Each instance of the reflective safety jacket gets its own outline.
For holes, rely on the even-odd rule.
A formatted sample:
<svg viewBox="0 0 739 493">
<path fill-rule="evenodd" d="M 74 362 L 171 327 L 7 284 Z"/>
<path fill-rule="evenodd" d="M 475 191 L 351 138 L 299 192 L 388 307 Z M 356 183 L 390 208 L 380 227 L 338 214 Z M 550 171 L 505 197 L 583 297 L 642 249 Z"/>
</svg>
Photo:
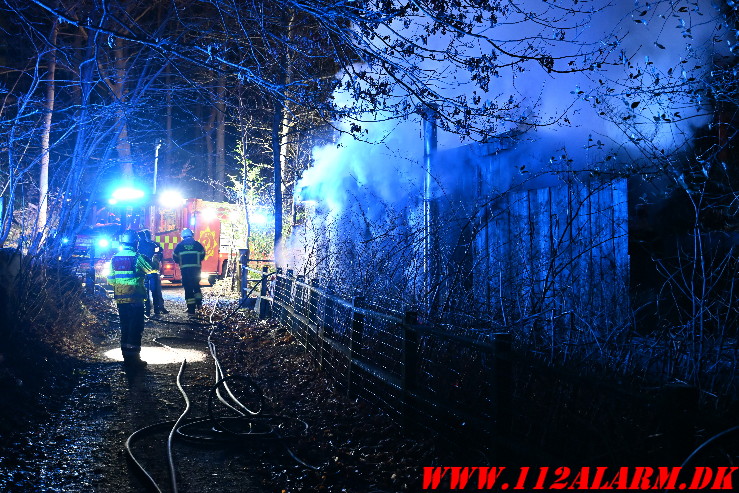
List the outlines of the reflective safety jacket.
<svg viewBox="0 0 739 493">
<path fill-rule="evenodd" d="M 203 245 L 191 237 L 187 237 L 177 244 L 172 255 L 175 261 L 179 265 L 181 269 L 195 267 L 200 268 L 202 262 L 206 255 Z"/>
<path fill-rule="evenodd" d="M 111 269 L 108 277 L 108 281 L 114 288 L 114 296 L 117 304 L 144 304 L 146 293 L 144 282 L 146 274 L 156 273 L 157 272 L 147 260 L 144 256 L 136 252 L 133 247 L 124 246 L 124 249 L 114 256 L 111 261 Z"/>
</svg>

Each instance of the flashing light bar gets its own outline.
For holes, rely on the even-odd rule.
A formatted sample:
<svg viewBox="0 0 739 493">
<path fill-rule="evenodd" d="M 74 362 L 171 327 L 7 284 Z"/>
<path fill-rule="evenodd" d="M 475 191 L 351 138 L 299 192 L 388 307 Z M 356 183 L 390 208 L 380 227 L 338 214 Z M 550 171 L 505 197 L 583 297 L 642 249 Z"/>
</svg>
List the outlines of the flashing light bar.
<svg viewBox="0 0 739 493">
<path fill-rule="evenodd" d="M 133 187 L 121 187 L 112 192 L 112 197 L 108 202 L 114 205 L 118 203 L 125 202 L 131 202 L 136 201 L 144 197 L 144 191 Z"/>
</svg>

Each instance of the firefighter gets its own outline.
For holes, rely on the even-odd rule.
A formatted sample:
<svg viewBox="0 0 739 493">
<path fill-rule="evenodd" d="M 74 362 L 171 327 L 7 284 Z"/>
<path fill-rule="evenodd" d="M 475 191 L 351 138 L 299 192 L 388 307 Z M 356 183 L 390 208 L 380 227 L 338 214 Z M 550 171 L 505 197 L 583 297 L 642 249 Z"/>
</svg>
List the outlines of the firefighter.
<svg viewBox="0 0 739 493">
<path fill-rule="evenodd" d="M 109 283 L 114 287 L 114 295 L 119 313 L 121 328 L 121 348 L 125 367 L 134 370 L 140 369 L 146 366 L 146 362 L 141 360 L 140 356 L 141 348 L 141 341 L 144 325 L 144 299 L 146 295 L 144 284 L 146 275 L 157 272 L 143 255 L 139 254 L 136 250 L 137 244 L 137 234 L 131 230 L 126 230 L 121 236 L 122 250 L 111 259 L 111 269 L 108 278 Z"/>
<path fill-rule="evenodd" d="M 139 243 L 138 248 L 139 253 L 145 256 L 152 266 L 158 272 L 146 275 L 145 285 L 146 289 L 145 310 L 147 317 L 151 316 L 152 304 L 155 316 L 168 313 L 164 306 L 161 283 L 159 272 L 162 258 L 162 249 L 159 243 L 152 241 L 150 231 L 145 229 L 138 232 Z"/>
<path fill-rule="evenodd" d="M 206 254 L 203 245 L 194 239 L 194 235 L 192 230 L 188 228 L 184 228 L 181 233 L 182 241 L 176 245 L 173 254 L 174 261 L 179 265 L 181 272 L 187 307 L 188 314 L 195 314 L 197 308 L 202 307 L 202 294 L 200 288 L 201 268 L 201 264 Z"/>
</svg>

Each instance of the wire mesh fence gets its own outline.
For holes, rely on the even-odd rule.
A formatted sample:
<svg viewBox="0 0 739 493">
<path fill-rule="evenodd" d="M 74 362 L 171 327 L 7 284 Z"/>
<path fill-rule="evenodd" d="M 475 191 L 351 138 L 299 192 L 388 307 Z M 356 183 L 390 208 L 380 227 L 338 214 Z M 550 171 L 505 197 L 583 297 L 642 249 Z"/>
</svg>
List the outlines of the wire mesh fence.
<svg viewBox="0 0 739 493">
<path fill-rule="evenodd" d="M 415 312 L 393 309 L 367 300 L 358 292 L 350 301 L 337 296 L 330 285 L 323 285 L 318 278 L 308 282 L 302 277 L 278 270 L 271 278 L 264 274 L 261 292 L 271 303 L 272 313 L 294 336 L 321 369 L 331 376 L 346 393 L 363 398 L 404 422 L 448 434 L 461 443 L 471 443 L 507 457 L 526 457 L 547 460 L 567 454 L 573 457 L 611 461 L 655 452 L 667 457 L 687 455 L 689 445 L 675 446 L 686 431 L 674 420 L 686 418 L 691 401 L 664 397 L 663 389 L 640 390 L 604 379 L 574 374 L 546 363 L 535 354 L 514 348 L 511 332 L 474 332 L 420 323 Z M 671 402 L 669 407 L 654 405 L 660 401 Z"/>
</svg>

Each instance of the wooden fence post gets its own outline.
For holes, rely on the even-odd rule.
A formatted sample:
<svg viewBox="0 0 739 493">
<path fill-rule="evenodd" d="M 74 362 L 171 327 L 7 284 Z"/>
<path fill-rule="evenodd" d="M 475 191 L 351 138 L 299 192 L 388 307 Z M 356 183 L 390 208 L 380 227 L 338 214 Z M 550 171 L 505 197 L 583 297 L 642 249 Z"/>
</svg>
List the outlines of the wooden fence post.
<svg viewBox="0 0 739 493">
<path fill-rule="evenodd" d="M 306 311 L 305 292 L 305 276 L 301 274 L 296 276 L 295 293 L 293 300 L 293 308 L 296 315 L 300 315 L 303 319 L 296 317 L 292 320 L 291 325 L 295 334 L 299 341 L 302 341 L 306 353 L 308 341 L 307 334 L 307 326 L 303 327 L 302 321 L 307 315 Z"/>
<path fill-rule="evenodd" d="M 240 296 L 240 302 L 242 307 L 245 306 L 248 293 L 248 275 L 249 253 L 249 248 L 239 249 L 239 266 L 240 266 L 238 278 L 239 282 L 238 281 Z"/>
<path fill-rule="evenodd" d="M 257 301 L 257 312 L 260 319 L 263 319 L 267 318 L 271 315 L 270 311 L 270 307 L 265 298 L 266 298 L 268 290 L 268 267 L 264 266 L 262 269 L 260 292 L 259 297 Z"/>
<path fill-rule="evenodd" d="M 320 347 L 319 345 L 318 364 L 320 369 L 323 369 L 325 343 L 324 338 L 333 334 L 333 329 L 335 314 L 334 302 L 333 298 L 334 292 L 333 286 L 329 284 L 326 290 L 326 294 L 324 302 L 324 308 L 322 320 L 319 326 L 319 331 L 318 335 Z"/>
<path fill-rule="evenodd" d="M 308 299 L 308 320 L 313 324 L 317 326 L 318 324 L 318 317 L 317 319 L 319 298 L 317 290 L 320 284 L 318 278 L 313 278 L 310 282 L 310 287 L 311 287 Z"/>
<path fill-rule="evenodd" d="M 266 297 L 268 290 L 268 267 L 264 266 L 262 269 L 261 283 L 260 290 L 260 296 L 262 297 Z"/>
<path fill-rule="evenodd" d="M 401 387 L 402 411 L 404 423 L 406 426 L 412 423 L 412 416 L 414 415 L 412 401 L 412 395 L 416 392 L 417 388 L 418 350 L 419 341 L 418 332 L 415 326 L 418 325 L 418 316 L 417 312 L 405 312 L 404 321 L 402 328 L 402 346 Z"/>
<path fill-rule="evenodd" d="M 292 269 L 287 269 L 286 272 L 285 281 L 283 285 L 283 302 L 287 305 L 294 306 L 293 293 L 293 286 L 294 282 L 293 271 Z M 292 332 L 292 326 L 291 319 L 288 319 L 290 312 L 287 310 L 283 310 L 282 315 L 281 323 L 284 327 L 285 324 Z"/>
<path fill-rule="evenodd" d="M 359 360 L 362 356 L 362 341 L 364 329 L 364 314 L 354 309 L 352 315 L 352 322 L 350 331 L 349 352 L 349 361 L 347 375 L 347 395 L 351 395 L 353 390 L 352 386 L 355 382 L 357 377 L 354 359 Z M 360 295 L 356 295 L 353 300 L 353 306 L 356 308 L 361 308 L 365 299 Z"/>
<path fill-rule="evenodd" d="M 284 309 L 280 303 L 284 301 L 282 295 L 284 280 L 283 273 L 283 269 L 280 267 L 276 267 L 276 275 L 274 295 L 274 301 L 277 301 L 273 305 L 275 312 L 276 317 L 280 322 L 282 319 L 282 313 Z"/>
<path fill-rule="evenodd" d="M 310 289 L 308 297 L 308 316 L 307 316 L 309 323 L 306 329 L 306 336 L 307 342 L 310 340 L 315 340 L 314 353 L 317 356 L 319 342 L 318 337 L 318 306 L 319 300 L 318 291 L 319 281 L 317 277 L 310 280 Z"/>
</svg>

